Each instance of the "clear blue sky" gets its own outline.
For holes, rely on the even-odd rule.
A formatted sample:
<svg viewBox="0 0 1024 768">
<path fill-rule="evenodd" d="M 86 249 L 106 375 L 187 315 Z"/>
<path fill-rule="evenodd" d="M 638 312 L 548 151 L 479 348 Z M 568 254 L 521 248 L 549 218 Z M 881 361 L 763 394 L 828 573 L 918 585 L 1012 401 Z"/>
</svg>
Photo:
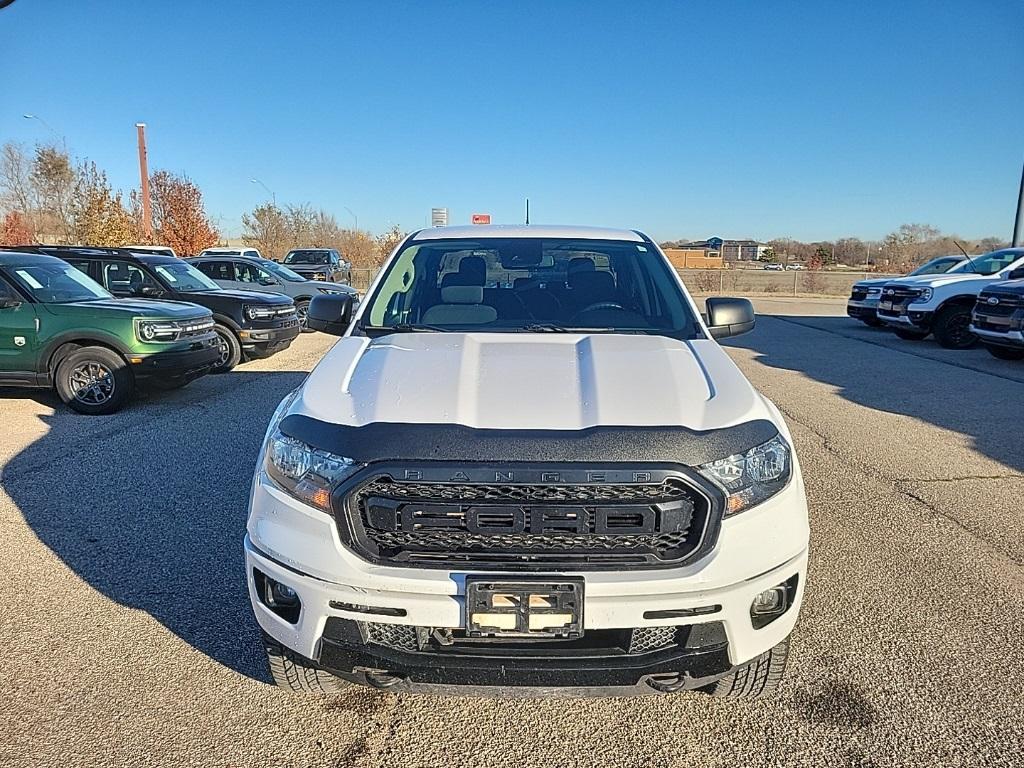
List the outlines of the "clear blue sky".
<svg viewBox="0 0 1024 768">
<path fill-rule="evenodd" d="M 185 171 L 203 187 L 209 209 L 228 235 L 238 235 L 240 215 L 268 196 L 248 179 L 259 176 L 282 201 L 324 206 L 344 225 L 354 210 L 361 227 L 422 227 L 431 206 L 449 206 L 454 224 L 467 222 L 472 212 L 490 212 L 496 222 L 520 222 L 523 197 L 530 196 L 534 221 L 641 227 L 658 239 L 710 236 L 879 237 L 904 222 L 929 223 L 966 237 L 1009 236 L 1024 153 L 1024 4 L 1020 0 L 821 2 L 407 2 L 208 0 L 89 2 L 78 0 L 17 0 L 0 15 L 0 140 L 32 142 L 49 137 L 42 124 L 21 118 L 26 111 L 44 117 L 76 154 L 96 161 L 124 189 L 137 183 L 134 122 L 147 121 L 151 167 Z"/>
</svg>

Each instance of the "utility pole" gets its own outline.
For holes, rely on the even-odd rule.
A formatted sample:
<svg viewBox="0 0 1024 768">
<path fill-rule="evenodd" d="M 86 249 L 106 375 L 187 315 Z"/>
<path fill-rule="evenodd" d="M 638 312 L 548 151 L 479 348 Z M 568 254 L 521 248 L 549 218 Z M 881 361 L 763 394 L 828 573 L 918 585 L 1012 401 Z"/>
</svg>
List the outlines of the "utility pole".
<svg viewBox="0 0 1024 768">
<path fill-rule="evenodd" d="M 529 198 L 525 198 L 525 225 L 529 225 L 530 223 Z"/>
<path fill-rule="evenodd" d="M 1024 245 L 1024 169 L 1022 169 L 1022 174 L 1015 221 L 1012 240 L 1012 246 L 1017 247 Z"/>
<path fill-rule="evenodd" d="M 145 129 L 146 125 L 141 123 L 136 123 L 140 172 L 143 224 L 143 232 L 148 240 L 152 240 L 153 235 L 151 206 Z"/>
</svg>

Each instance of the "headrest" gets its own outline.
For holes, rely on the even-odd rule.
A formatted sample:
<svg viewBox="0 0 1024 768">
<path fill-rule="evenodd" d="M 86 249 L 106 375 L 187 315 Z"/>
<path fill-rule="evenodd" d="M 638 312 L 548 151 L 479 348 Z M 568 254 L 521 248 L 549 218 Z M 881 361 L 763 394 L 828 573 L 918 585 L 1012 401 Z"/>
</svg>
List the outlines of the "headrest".
<svg viewBox="0 0 1024 768">
<path fill-rule="evenodd" d="M 482 304 L 483 300 L 483 286 L 449 286 L 441 288 L 441 295 L 442 303 L 447 304 Z"/>
</svg>

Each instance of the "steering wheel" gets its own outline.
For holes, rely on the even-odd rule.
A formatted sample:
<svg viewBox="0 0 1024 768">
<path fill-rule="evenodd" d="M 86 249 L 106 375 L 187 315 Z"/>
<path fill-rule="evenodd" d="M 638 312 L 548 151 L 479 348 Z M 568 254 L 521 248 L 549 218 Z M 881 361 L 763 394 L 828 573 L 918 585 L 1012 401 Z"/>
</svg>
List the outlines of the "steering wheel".
<svg viewBox="0 0 1024 768">
<path fill-rule="evenodd" d="M 624 307 L 619 303 L 611 301 L 602 301 L 590 304 L 577 312 L 577 315 L 592 311 L 609 309 L 625 311 Z"/>
</svg>

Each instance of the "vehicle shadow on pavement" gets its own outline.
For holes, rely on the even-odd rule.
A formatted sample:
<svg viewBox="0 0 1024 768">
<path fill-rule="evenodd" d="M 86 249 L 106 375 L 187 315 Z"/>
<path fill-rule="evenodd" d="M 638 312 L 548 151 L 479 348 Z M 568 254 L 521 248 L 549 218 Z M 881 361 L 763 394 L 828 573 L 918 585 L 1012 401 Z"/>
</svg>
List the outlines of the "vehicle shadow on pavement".
<svg viewBox="0 0 1024 768">
<path fill-rule="evenodd" d="M 37 537 L 88 585 L 117 603 L 149 614 L 177 636 L 222 665 L 257 680 L 270 679 L 247 595 L 242 544 L 245 528 L 247 501 L 257 453 L 271 415 L 282 398 L 304 380 L 306 372 L 235 372 L 230 375 L 205 377 L 179 392 L 144 396 L 126 410 L 109 417 L 82 417 L 63 408 L 43 418 L 50 430 L 18 454 L 3 469 L 3 486 Z"/>
<path fill-rule="evenodd" d="M 1024 471 L 1024 446 L 1019 431 L 1013 427 L 1015 406 L 1020 400 L 1024 362 L 995 360 L 982 348 L 960 351 L 943 349 L 931 341 L 903 341 L 884 329 L 870 329 L 845 317 L 809 317 L 759 316 L 755 330 L 749 335 L 727 342 L 728 346 L 751 350 L 760 364 L 795 372 L 837 388 L 839 395 L 851 402 L 879 411 L 905 415 L 946 430 L 968 436 L 975 450 L 1017 472 Z M 881 434 L 877 438 L 889 445 L 898 444 L 907 435 Z M 905 449 L 912 452 L 916 446 L 907 444 Z"/>
</svg>

